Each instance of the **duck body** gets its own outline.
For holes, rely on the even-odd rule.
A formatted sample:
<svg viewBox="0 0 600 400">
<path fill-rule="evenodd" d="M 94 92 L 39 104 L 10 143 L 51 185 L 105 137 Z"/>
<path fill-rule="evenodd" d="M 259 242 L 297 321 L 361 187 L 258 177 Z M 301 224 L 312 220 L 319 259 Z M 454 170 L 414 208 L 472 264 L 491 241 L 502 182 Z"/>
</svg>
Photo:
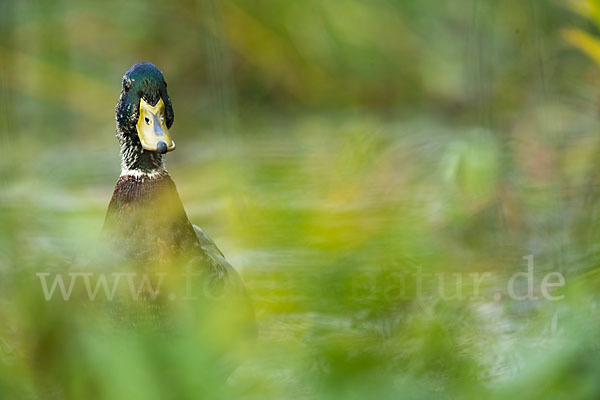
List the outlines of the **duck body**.
<svg viewBox="0 0 600 400">
<path fill-rule="evenodd" d="M 141 262 L 167 261 L 166 258 L 172 258 L 191 251 L 203 255 L 193 227 L 188 218 L 173 181 L 165 170 L 151 175 L 147 174 L 129 174 L 121 175 L 117 181 L 107 212 L 105 222 L 105 230 L 111 231 L 112 239 L 121 248 L 120 254 L 131 260 Z"/>
<path fill-rule="evenodd" d="M 242 321 L 247 325 L 251 325 L 250 330 L 256 332 L 253 307 L 241 278 L 206 233 L 190 222 L 173 181 L 163 164 L 163 154 L 176 148 L 167 130 L 172 126 L 174 117 L 171 101 L 167 93 L 163 74 L 151 63 L 141 63 L 133 66 L 124 76 L 121 94 L 116 108 L 117 136 L 121 146 L 121 174 L 116 184 L 105 218 L 104 232 L 119 258 L 138 272 L 167 271 L 174 277 L 180 277 L 186 270 L 193 269 L 195 275 L 201 278 L 200 286 L 216 288 L 234 300 Z"/>
</svg>

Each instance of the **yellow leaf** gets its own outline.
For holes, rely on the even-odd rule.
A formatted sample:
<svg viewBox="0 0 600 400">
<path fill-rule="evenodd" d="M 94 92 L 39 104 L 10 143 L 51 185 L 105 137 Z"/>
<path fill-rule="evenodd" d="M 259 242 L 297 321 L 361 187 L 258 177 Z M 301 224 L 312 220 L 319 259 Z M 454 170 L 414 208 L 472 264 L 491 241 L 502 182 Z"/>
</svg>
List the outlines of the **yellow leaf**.
<svg viewBox="0 0 600 400">
<path fill-rule="evenodd" d="M 564 38 L 570 43 L 581 50 L 599 65 L 600 65 L 600 41 L 593 36 L 585 32 L 578 29 L 566 29 L 562 31 L 562 33 Z"/>
</svg>

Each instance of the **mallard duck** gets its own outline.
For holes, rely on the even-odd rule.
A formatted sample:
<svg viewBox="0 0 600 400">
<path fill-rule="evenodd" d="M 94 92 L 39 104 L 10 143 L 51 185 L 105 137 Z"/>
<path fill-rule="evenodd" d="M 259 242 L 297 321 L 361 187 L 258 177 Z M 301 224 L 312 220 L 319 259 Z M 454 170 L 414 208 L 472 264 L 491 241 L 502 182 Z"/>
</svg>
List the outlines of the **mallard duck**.
<svg viewBox="0 0 600 400">
<path fill-rule="evenodd" d="M 220 250 L 204 231 L 190 222 L 173 181 L 164 166 L 163 157 L 176 148 L 169 131 L 174 121 L 173 107 L 167 91 L 167 85 L 163 73 L 155 66 L 147 61 L 132 66 L 123 77 L 120 97 L 116 106 L 116 135 L 120 144 L 121 162 L 121 173 L 118 179 L 106 214 L 104 230 L 122 257 L 145 271 L 156 270 L 155 266 L 169 264 L 172 272 L 174 264 L 177 277 L 191 262 L 196 270 L 201 269 L 203 279 L 213 287 L 224 288 L 244 303 L 238 312 L 247 314 L 244 319 L 254 321 L 252 306 L 241 279 L 233 267 L 228 263 Z"/>
</svg>

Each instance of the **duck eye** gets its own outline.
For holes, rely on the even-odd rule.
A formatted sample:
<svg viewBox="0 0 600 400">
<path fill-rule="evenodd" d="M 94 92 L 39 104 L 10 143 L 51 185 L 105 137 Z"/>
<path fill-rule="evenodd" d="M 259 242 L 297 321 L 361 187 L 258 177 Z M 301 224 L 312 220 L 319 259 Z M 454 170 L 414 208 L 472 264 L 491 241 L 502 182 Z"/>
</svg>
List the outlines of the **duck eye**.
<svg viewBox="0 0 600 400">
<path fill-rule="evenodd" d="M 128 92 L 130 90 L 131 86 L 130 82 L 128 80 L 124 80 L 123 83 L 123 88 L 125 92 Z"/>
<path fill-rule="evenodd" d="M 150 119 L 147 117 L 145 117 L 145 121 L 147 125 L 148 124 L 149 126 L 150 122 Z"/>
<path fill-rule="evenodd" d="M 163 123 L 164 123 L 164 116 L 161 115 L 160 118 L 160 122 Z"/>
</svg>

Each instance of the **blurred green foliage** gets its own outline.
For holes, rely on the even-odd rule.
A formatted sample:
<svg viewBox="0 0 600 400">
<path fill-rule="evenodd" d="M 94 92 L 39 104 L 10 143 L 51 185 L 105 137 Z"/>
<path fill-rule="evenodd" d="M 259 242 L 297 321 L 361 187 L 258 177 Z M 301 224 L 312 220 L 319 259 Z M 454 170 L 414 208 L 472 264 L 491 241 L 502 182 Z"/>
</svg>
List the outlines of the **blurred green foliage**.
<svg viewBox="0 0 600 400">
<path fill-rule="evenodd" d="M 81 1 L 61 0 L 33 2 L 6 0 L 0 2 L 0 193 L 0 398 L 557 398 L 597 398 L 600 391 L 598 341 L 599 238 L 599 127 L 597 119 L 598 68 L 580 50 L 600 61 L 597 1 L 561 2 L 344 0 L 290 2 L 269 0 Z M 229 355 L 239 367 L 225 380 L 219 353 L 229 332 L 212 326 L 222 315 L 196 320 L 188 310 L 173 308 L 172 318 L 178 334 L 170 337 L 140 327 L 113 323 L 106 305 L 44 300 L 36 272 L 70 272 L 98 258 L 97 239 L 120 164 L 114 132 L 114 109 L 124 71 L 138 61 L 152 61 L 165 73 L 176 114 L 172 134 L 179 147 L 166 160 L 192 222 L 204 227 L 242 274 L 253 297 L 260 329 L 258 343 L 232 348 Z M 564 301 L 513 301 L 506 297 L 506 283 L 513 273 L 526 270 L 523 256 L 535 255 L 536 294 L 543 274 L 557 270 L 565 276 Z M 491 273 L 493 277 L 480 286 L 482 299 L 445 300 L 436 290 L 439 276 L 429 275 L 419 286 L 411 276 L 443 273 L 447 296 L 455 291 L 453 273 Z M 475 286 L 464 278 L 465 293 Z"/>
</svg>

